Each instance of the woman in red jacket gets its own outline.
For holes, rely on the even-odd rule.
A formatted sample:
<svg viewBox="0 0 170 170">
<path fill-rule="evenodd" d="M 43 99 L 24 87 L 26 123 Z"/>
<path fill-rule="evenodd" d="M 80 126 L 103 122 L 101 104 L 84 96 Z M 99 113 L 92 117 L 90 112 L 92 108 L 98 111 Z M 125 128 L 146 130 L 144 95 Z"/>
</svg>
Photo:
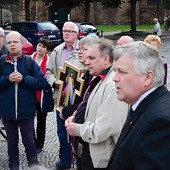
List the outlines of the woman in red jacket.
<svg viewBox="0 0 170 170">
<path fill-rule="evenodd" d="M 42 91 L 37 91 L 36 94 L 36 103 L 37 119 L 37 123 L 35 139 L 36 143 L 37 151 L 37 153 L 40 153 L 41 152 L 44 145 L 45 138 L 46 124 L 46 119 L 47 113 L 43 113 L 41 107 L 42 101 Z M 50 50 L 51 46 L 51 43 L 49 39 L 45 37 L 43 37 L 38 40 L 36 48 L 36 53 L 35 51 L 32 55 L 32 57 L 40 67 L 44 75 L 45 75 L 46 71 L 46 65 L 49 58 L 49 55 L 46 53 Z"/>
</svg>

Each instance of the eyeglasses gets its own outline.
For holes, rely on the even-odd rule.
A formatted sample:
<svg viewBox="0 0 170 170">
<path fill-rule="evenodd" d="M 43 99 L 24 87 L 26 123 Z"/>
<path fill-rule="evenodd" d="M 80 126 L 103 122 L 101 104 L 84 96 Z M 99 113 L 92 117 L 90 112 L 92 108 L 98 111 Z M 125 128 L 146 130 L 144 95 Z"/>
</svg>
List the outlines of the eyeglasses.
<svg viewBox="0 0 170 170">
<path fill-rule="evenodd" d="M 62 30 L 63 33 L 78 33 L 76 31 L 68 30 Z"/>
<path fill-rule="evenodd" d="M 14 44 L 16 44 L 20 42 L 21 41 L 10 41 L 5 43 L 8 45 L 9 45 L 13 43 Z"/>
</svg>

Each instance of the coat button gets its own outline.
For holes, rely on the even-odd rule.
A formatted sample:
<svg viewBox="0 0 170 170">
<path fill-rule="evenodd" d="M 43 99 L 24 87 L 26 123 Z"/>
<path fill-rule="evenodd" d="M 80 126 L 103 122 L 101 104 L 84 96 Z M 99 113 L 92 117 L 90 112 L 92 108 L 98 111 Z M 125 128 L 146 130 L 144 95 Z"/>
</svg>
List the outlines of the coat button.
<svg viewBox="0 0 170 170">
<path fill-rule="evenodd" d="M 91 138 L 88 139 L 91 140 Z"/>
</svg>

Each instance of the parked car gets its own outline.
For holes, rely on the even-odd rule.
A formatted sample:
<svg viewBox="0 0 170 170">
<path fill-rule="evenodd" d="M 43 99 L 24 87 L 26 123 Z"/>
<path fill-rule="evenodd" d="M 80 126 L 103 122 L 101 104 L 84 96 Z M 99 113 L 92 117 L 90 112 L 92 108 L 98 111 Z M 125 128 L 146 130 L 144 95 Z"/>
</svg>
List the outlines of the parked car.
<svg viewBox="0 0 170 170">
<path fill-rule="evenodd" d="M 79 29 L 78 38 L 80 39 L 84 37 L 90 33 L 93 33 L 97 35 L 98 36 L 100 36 L 100 32 L 95 26 L 95 25 L 89 22 L 83 22 L 79 23 L 75 23 L 77 24 Z M 62 30 L 64 22 L 58 22 L 54 24 L 59 28 L 59 29 L 62 35 Z"/>
<path fill-rule="evenodd" d="M 61 43 L 61 34 L 57 26 L 51 22 L 49 21 L 24 21 L 22 22 L 14 22 L 6 25 L 5 28 L 12 29 L 10 30 L 15 30 L 19 32 L 28 40 L 29 40 L 34 47 L 35 48 L 37 44 L 37 42 L 41 37 L 46 36 L 50 39 L 52 44 L 54 47 L 59 44 Z"/>
<path fill-rule="evenodd" d="M 77 23 L 78 27 L 79 27 L 79 31 L 78 38 L 80 39 L 84 37 L 90 33 L 93 33 L 97 35 L 97 36 L 101 36 L 98 34 L 100 34 L 99 30 L 95 27 L 95 25 L 89 22 L 83 22 L 81 23 Z"/>
<path fill-rule="evenodd" d="M 34 52 L 34 48 L 32 44 L 23 36 L 22 37 L 22 46 L 23 44 L 22 50 L 24 54 L 30 55 Z M 11 31 L 13 30 L 4 30 L 5 36 Z"/>
</svg>

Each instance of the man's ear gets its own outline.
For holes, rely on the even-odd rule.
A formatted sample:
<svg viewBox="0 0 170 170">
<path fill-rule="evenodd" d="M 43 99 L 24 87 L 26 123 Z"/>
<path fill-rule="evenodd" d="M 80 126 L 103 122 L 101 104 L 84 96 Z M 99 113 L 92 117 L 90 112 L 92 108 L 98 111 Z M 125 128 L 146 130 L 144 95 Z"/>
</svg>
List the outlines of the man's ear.
<svg viewBox="0 0 170 170">
<path fill-rule="evenodd" d="M 105 54 L 104 57 L 104 62 L 107 63 L 109 62 L 110 58 L 108 54 Z"/>
<path fill-rule="evenodd" d="M 152 70 L 148 70 L 145 77 L 145 85 L 147 86 L 153 83 L 154 76 L 154 72 Z"/>
</svg>

